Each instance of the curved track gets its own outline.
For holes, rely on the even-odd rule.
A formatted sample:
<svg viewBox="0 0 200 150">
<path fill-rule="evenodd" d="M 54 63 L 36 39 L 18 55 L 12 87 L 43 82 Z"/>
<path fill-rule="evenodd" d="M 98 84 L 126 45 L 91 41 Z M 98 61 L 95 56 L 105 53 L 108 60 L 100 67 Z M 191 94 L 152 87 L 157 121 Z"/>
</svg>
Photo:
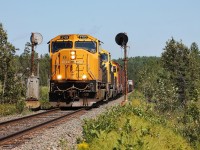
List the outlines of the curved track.
<svg viewBox="0 0 200 150">
<path fill-rule="evenodd" d="M 5 148 L 10 149 L 15 147 L 30 139 L 37 133 L 44 129 L 49 127 L 53 127 L 56 125 L 60 124 L 60 123 L 68 120 L 69 118 L 79 116 L 84 113 L 86 112 L 84 108 L 76 110 L 68 111 L 61 111 L 60 109 L 56 109 L 37 114 L 21 118 L 8 121 L 0 123 L 0 148 L 7 149 Z"/>
</svg>

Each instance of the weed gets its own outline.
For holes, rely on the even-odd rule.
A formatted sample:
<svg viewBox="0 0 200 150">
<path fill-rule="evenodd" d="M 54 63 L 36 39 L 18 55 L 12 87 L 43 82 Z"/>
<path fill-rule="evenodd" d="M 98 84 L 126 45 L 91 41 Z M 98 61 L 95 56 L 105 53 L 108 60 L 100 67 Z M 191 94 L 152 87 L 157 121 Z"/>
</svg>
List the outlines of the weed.
<svg viewBox="0 0 200 150">
<path fill-rule="evenodd" d="M 0 104 L 0 116 L 4 116 L 11 115 L 16 113 L 16 106 L 13 104 Z"/>
<path fill-rule="evenodd" d="M 84 120 L 83 131 L 83 137 L 89 146 L 90 145 L 89 149 L 93 150 L 105 150 L 110 149 L 117 150 L 126 149 L 124 150 L 137 149 L 153 149 L 157 150 L 162 149 L 191 149 L 186 140 L 182 137 L 173 131 L 169 125 L 168 121 L 165 116 L 158 114 L 154 111 L 154 106 L 144 103 L 138 99 L 134 101 L 136 102 L 132 102 L 122 107 L 120 106 L 115 106 L 111 108 L 104 113 L 95 119 Z"/>
<path fill-rule="evenodd" d="M 59 140 L 59 144 L 58 144 L 61 149 L 64 150 L 68 150 L 68 143 L 66 139 L 62 138 Z"/>
<path fill-rule="evenodd" d="M 22 113 L 25 107 L 25 101 L 23 100 L 19 100 L 16 104 L 16 109 L 18 113 Z"/>
<path fill-rule="evenodd" d="M 40 105 L 41 109 L 47 109 L 51 108 L 51 105 L 49 101 L 47 100 L 40 100 Z"/>
</svg>

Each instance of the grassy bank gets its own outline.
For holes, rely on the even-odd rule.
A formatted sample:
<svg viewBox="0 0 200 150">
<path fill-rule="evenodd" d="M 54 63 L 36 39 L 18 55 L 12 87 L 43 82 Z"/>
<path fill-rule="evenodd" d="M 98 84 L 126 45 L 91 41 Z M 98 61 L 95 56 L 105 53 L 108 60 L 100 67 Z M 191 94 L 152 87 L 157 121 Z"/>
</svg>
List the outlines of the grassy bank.
<svg viewBox="0 0 200 150">
<path fill-rule="evenodd" d="M 9 104 L 8 103 L 4 104 L 0 104 L 0 116 L 5 116 L 17 114 L 26 114 L 32 112 L 27 108 L 26 108 L 24 99 L 26 98 L 22 98 L 22 99 L 17 101 L 17 103 Z M 39 103 L 40 101 L 41 107 L 42 109 L 46 109 L 50 108 L 50 104 L 48 100 L 48 91 L 49 91 L 48 87 L 42 86 L 44 87 L 40 87 L 40 98 Z"/>
<path fill-rule="evenodd" d="M 131 102 L 127 105 L 122 107 L 121 106 L 117 106 L 110 109 L 106 112 L 101 115 L 96 119 L 90 119 L 85 121 L 83 128 L 83 133 L 84 135 L 83 140 L 79 140 L 78 149 L 103 150 L 117 150 L 140 149 L 147 150 L 145 149 L 154 150 L 167 150 L 172 149 L 183 150 L 187 149 L 188 150 L 193 149 L 190 144 L 180 133 L 175 131 L 172 127 L 170 122 L 164 116 L 160 116 L 154 112 L 154 104 L 149 104 L 141 102 L 142 95 L 130 95 Z"/>
<path fill-rule="evenodd" d="M 16 109 L 15 105 L 11 104 L 0 104 L 0 116 L 4 116 L 11 115 L 16 113 Z"/>
</svg>

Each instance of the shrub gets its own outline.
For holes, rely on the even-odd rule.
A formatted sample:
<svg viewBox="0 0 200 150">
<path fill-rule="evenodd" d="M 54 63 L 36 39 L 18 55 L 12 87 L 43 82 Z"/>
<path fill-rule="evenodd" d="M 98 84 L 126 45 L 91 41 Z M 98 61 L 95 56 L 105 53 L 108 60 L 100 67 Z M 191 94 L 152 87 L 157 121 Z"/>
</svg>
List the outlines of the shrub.
<svg viewBox="0 0 200 150">
<path fill-rule="evenodd" d="M 16 113 L 16 106 L 13 104 L 0 104 L 0 116 L 4 116 L 11 115 Z"/>
<path fill-rule="evenodd" d="M 43 87 L 40 88 L 40 103 L 41 109 L 48 109 L 52 106 L 51 105 L 48 100 L 48 94 L 49 90 L 48 87 L 43 86 Z"/>
<path fill-rule="evenodd" d="M 47 100 L 40 100 L 40 108 L 43 109 L 47 109 L 51 108 L 51 105 L 49 101 Z"/>
<path fill-rule="evenodd" d="M 16 107 L 17 113 L 22 113 L 25 107 L 25 101 L 24 100 L 20 100 L 16 103 Z"/>
<path fill-rule="evenodd" d="M 40 99 L 43 100 L 48 100 L 48 96 L 49 88 L 45 86 L 44 86 L 40 88 Z"/>
</svg>

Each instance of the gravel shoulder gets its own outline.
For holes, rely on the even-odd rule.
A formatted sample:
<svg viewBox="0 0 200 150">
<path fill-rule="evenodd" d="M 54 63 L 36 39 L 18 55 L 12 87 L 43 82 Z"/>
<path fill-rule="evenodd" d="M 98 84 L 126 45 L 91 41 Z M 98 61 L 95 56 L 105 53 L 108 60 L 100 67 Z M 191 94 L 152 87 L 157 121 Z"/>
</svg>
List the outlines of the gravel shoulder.
<svg viewBox="0 0 200 150">
<path fill-rule="evenodd" d="M 58 150 L 62 150 L 62 148 L 59 143 L 62 143 L 62 145 L 66 145 L 67 149 L 76 149 L 76 139 L 81 137 L 82 135 L 82 130 L 83 120 L 87 118 L 94 118 L 103 112 L 107 110 L 107 108 L 111 107 L 112 106 L 119 105 L 119 103 L 123 101 L 123 97 L 119 98 L 119 99 L 112 101 L 107 104 L 102 105 L 98 108 L 97 108 L 90 110 L 85 114 L 78 118 L 73 119 L 69 121 L 64 124 L 60 124 L 59 126 L 52 128 L 46 130 L 41 134 L 36 135 L 35 137 L 28 141 L 18 147 L 16 147 L 12 150 Z M 21 116 L 12 116 L 3 118 L 5 117 L 0 118 L 0 122 L 16 118 Z"/>
</svg>

